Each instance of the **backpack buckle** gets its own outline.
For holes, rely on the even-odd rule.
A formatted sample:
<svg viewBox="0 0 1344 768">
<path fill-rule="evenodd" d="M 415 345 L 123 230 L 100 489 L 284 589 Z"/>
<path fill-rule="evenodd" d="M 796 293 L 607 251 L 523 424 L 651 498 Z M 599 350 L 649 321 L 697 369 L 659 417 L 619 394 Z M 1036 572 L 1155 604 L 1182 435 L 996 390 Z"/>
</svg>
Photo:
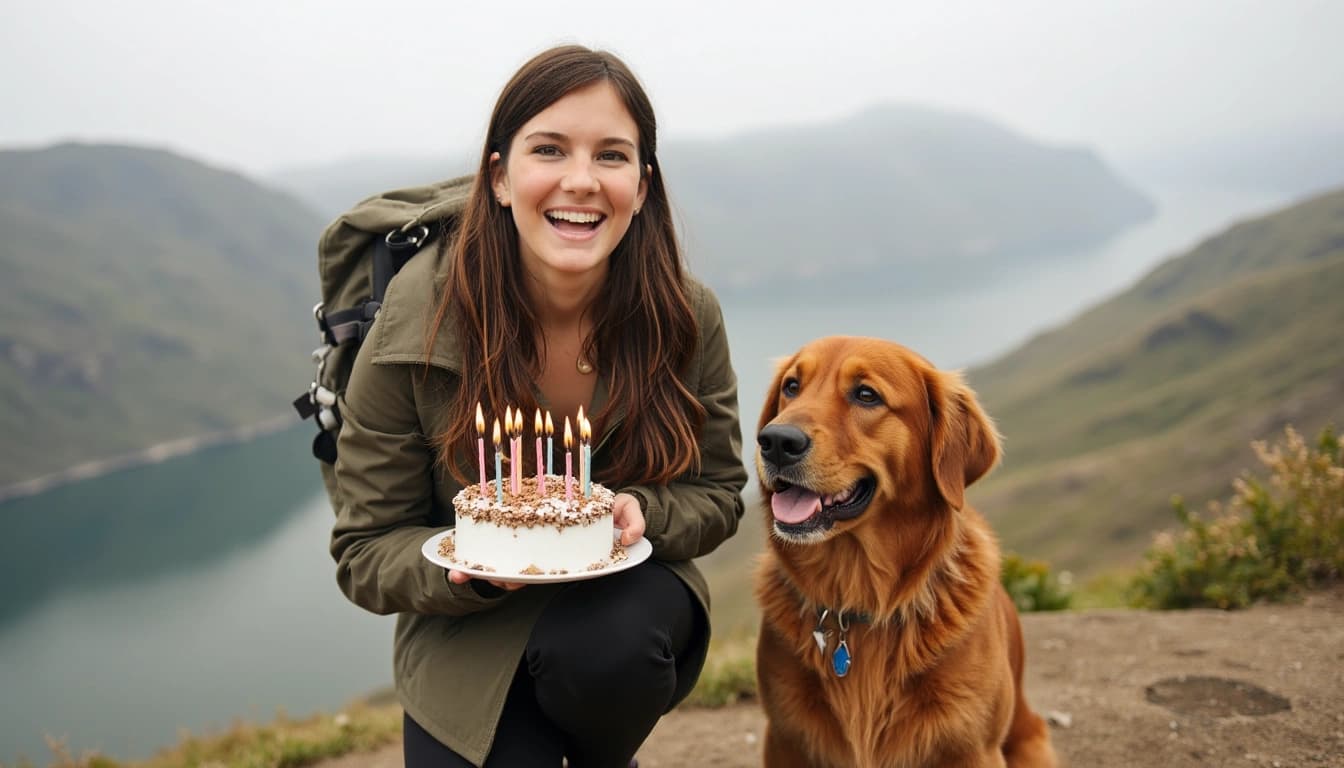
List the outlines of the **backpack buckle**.
<svg viewBox="0 0 1344 768">
<path fill-rule="evenodd" d="M 390 250 L 396 251 L 408 248 L 419 249 L 429 237 L 430 231 L 426 225 L 414 225 L 412 221 L 402 227 L 402 228 L 390 231 L 385 237 L 385 241 Z"/>
</svg>

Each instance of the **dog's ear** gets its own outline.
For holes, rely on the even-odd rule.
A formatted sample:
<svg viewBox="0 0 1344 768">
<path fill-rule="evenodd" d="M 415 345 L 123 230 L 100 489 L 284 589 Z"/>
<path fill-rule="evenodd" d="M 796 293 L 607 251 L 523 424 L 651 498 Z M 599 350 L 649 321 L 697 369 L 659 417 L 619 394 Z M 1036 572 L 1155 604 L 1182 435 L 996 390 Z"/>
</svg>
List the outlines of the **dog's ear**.
<svg viewBox="0 0 1344 768">
<path fill-rule="evenodd" d="M 760 415 L 757 428 L 758 433 L 773 420 L 778 413 L 780 393 L 782 387 L 784 374 L 794 363 L 796 355 L 782 358 L 777 358 L 775 362 L 775 371 L 769 388 L 765 394 L 764 403 Z"/>
<path fill-rule="evenodd" d="M 960 374 L 929 369 L 924 375 L 931 414 L 931 456 L 933 475 L 941 495 L 953 509 L 963 508 L 965 488 L 987 473 L 997 462 L 1000 454 L 999 437 L 992 422 L 980 406 L 973 392 L 965 383 Z"/>
</svg>

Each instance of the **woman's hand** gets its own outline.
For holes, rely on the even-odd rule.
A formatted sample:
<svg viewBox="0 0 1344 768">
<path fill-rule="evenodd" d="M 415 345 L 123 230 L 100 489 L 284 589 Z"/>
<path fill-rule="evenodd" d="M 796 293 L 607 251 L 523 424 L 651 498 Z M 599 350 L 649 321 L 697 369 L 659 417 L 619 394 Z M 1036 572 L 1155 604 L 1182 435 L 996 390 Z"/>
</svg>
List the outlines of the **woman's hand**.
<svg viewBox="0 0 1344 768">
<path fill-rule="evenodd" d="M 614 499 L 613 506 L 614 525 L 617 529 L 621 529 L 620 542 L 622 546 L 631 546 L 644 535 L 646 525 L 644 515 L 639 501 L 635 496 L 625 493 L 617 493 Z"/>
<path fill-rule="evenodd" d="M 525 582 L 515 582 L 496 580 L 485 580 L 494 587 L 507 591 L 514 591 L 527 585 Z M 448 577 L 449 581 L 455 584 L 464 584 L 474 578 L 473 576 L 464 572 L 450 569 L 448 573 Z"/>
</svg>

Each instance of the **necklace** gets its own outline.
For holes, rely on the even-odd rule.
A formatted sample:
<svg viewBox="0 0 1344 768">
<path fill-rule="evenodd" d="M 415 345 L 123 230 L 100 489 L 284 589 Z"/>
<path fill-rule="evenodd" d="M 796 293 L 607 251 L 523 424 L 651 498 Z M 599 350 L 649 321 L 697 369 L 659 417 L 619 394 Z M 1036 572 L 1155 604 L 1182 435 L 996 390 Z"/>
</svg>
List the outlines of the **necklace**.
<svg viewBox="0 0 1344 768">
<path fill-rule="evenodd" d="M 576 358 L 576 368 L 579 373 L 585 375 L 592 373 L 594 369 L 593 365 L 581 356 Z"/>
</svg>

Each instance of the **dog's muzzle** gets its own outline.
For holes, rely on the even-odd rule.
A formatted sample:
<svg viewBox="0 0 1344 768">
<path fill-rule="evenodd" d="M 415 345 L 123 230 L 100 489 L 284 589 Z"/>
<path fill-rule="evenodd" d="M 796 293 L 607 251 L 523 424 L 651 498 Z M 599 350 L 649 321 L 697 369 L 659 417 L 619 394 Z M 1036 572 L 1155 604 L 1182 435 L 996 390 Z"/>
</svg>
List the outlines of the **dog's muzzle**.
<svg viewBox="0 0 1344 768">
<path fill-rule="evenodd" d="M 798 427 L 786 424 L 770 424 L 761 430 L 757 438 L 761 456 L 776 471 L 797 465 L 807 454 L 812 444 L 810 437 Z"/>
</svg>

